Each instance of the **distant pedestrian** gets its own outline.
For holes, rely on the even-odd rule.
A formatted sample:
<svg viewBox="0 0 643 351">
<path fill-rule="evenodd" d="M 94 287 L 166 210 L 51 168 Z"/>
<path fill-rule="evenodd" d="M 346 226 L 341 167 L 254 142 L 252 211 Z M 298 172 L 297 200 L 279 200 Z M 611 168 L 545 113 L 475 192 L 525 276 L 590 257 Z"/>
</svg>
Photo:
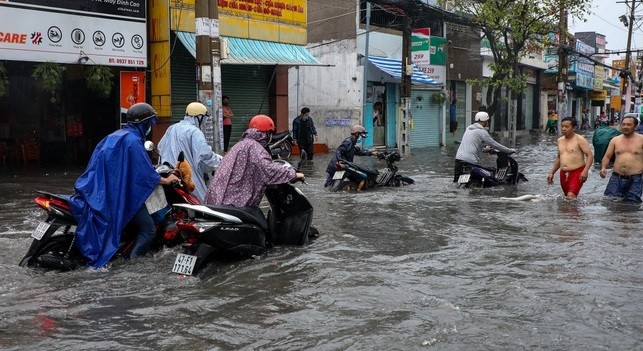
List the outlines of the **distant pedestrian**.
<svg viewBox="0 0 643 351">
<path fill-rule="evenodd" d="M 232 128 L 232 118 L 234 115 L 229 105 L 229 96 L 222 96 L 223 114 L 223 124 L 224 146 L 224 152 L 228 151 Z"/>
<path fill-rule="evenodd" d="M 457 130 L 458 125 L 457 118 L 457 108 L 456 103 L 457 105 L 457 99 L 453 99 L 451 103 L 449 112 L 450 120 L 450 132 L 454 135 L 456 130 Z"/>
<path fill-rule="evenodd" d="M 313 146 L 317 136 L 317 132 L 312 119 L 309 115 L 311 110 L 307 107 L 301 108 L 301 114 L 293 120 L 293 126 L 292 130 L 293 134 L 293 141 L 299 146 L 300 150 L 306 152 L 307 160 L 313 160 Z"/>
<path fill-rule="evenodd" d="M 636 133 L 641 134 L 643 134 L 643 117 L 641 117 L 641 119 L 637 127 L 636 128 Z"/>
</svg>

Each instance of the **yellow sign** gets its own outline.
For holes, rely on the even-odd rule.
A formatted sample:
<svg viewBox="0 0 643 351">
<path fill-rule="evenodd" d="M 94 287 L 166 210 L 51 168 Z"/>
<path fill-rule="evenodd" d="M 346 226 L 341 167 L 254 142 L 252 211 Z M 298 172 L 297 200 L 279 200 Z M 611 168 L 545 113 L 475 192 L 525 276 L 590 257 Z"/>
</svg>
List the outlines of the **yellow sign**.
<svg viewBox="0 0 643 351">
<path fill-rule="evenodd" d="M 612 60 L 612 67 L 616 68 L 617 69 L 622 70 L 625 66 L 625 60 Z"/>
<path fill-rule="evenodd" d="M 617 95 L 618 96 L 611 96 L 610 103 L 610 107 L 611 109 L 620 110 L 621 108 L 621 96 Z"/>
<path fill-rule="evenodd" d="M 217 0 L 219 15 L 219 34 L 225 36 L 260 40 L 303 45 L 307 44 L 307 0 Z M 170 0 L 171 29 L 189 32 L 195 32 L 195 0 Z"/>
<path fill-rule="evenodd" d="M 590 100 L 598 100 L 603 101 L 606 99 L 607 95 L 607 91 L 603 90 L 599 91 L 589 91 L 589 96 Z"/>
<path fill-rule="evenodd" d="M 221 14 L 228 14 L 234 16 L 269 22 L 283 23 L 306 28 L 306 10 L 307 0 L 218 0 L 218 9 Z"/>
</svg>

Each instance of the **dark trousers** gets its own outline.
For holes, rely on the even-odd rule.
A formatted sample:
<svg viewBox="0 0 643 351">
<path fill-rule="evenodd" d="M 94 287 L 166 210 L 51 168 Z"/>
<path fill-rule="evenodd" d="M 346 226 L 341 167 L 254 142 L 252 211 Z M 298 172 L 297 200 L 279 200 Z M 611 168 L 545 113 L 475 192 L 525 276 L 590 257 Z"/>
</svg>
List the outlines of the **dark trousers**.
<svg viewBox="0 0 643 351">
<path fill-rule="evenodd" d="M 147 252 L 155 236 L 155 231 L 154 222 L 151 215 L 148 212 L 144 203 L 134 216 L 131 221 L 137 228 L 138 233 L 134 247 L 130 254 L 130 258 L 136 258 L 134 257 L 144 256 Z"/>
<path fill-rule="evenodd" d="M 313 158 L 313 138 L 309 139 L 305 138 L 307 139 L 297 140 L 297 141 L 301 150 L 305 151 L 307 156 L 307 160 L 312 160 Z"/>
<path fill-rule="evenodd" d="M 228 150 L 231 133 L 232 129 L 232 125 L 223 125 L 223 129 L 224 145 L 224 152 L 227 152 Z"/>
</svg>

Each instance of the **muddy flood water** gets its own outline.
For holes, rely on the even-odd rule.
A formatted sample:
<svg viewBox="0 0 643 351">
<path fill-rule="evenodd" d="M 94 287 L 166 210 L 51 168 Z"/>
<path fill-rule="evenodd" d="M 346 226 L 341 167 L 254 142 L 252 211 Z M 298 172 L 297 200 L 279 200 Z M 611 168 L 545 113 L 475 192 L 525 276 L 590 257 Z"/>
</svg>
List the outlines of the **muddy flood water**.
<svg viewBox="0 0 643 351">
<path fill-rule="evenodd" d="M 455 146 L 417 150 L 397 164 L 401 173 L 415 179 L 415 185 L 399 188 L 384 188 L 357 193 L 331 193 L 322 187 L 330 154 L 315 155 L 314 163 L 303 167 L 309 185 L 298 185 L 315 207 L 314 224 L 322 235 L 305 247 L 277 247 L 261 258 L 215 265 L 202 277 L 184 277 L 170 273 L 178 248 L 166 249 L 151 258 L 111 263 L 107 269 L 58 273 L 17 266 L 31 243 L 30 235 L 46 215 L 33 202 L 36 189 L 69 194 L 82 169 L 4 169 L 0 179 L 0 350 L 489 350 L 643 350 L 643 212 L 640 207 L 614 202 L 602 196 L 608 180 L 600 178 L 594 165 L 577 201 L 564 201 L 557 179 L 551 187 L 545 181 L 555 156 L 555 137 L 541 136 L 521 137 L 515 157 L 529 181 L 506 189 L 458 189 L 451 180 Z M 374 158 L 356 157 L 356 161 L 382 168 L 384 164 Z M 529 194 L 540 196 L 533 201 L 515 201 L 504 199 Z M 488 155 L 485 164 L 495 161 Z"/>
</svg>

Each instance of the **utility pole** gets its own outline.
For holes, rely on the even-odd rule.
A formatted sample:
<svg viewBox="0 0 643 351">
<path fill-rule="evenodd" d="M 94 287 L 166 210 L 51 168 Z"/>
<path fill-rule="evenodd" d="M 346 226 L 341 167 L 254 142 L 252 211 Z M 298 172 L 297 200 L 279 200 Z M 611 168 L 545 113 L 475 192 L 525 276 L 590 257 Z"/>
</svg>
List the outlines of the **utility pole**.
<svg viewBox="0 0 643 351">
<path fill-rule="evenodd" d="M 410 155 L 409 137 L 410 132 L 411 112 L 411 104 L 410 100 L 411 92 L 411 76 L 413 72 L 413 67 L 411 63 L 411 39 L 412 31 L 410 14 L 405 12 L 404 22 L 402 44 L 402 79 L 401 83 L 402 87 L 402 100 L 401 98 L 402 112 L 400 130 L 397 139 L 398 148 L 399 148 L 402 155 Z"/>
<path fill-rule="evenodd" d="M 632 0 L 630 11 L 629 20 L 627 24 L 628 26 L 628 34 L 625 63 L 624 72 L 622 79 L 621 102 L 621 108 L 620 119 L 630 110 L 631 99 L 629 98 L 630 94 L 629 93 L 630 89 L 629 84 L 630 76 L 633 72 L 630 72 L 631 54 L 631 43 L 632 35 L 634 24 L 635 0 Z M 628 1 L 626 0 L 625 2 L 627 6 Z"/>
<path fill-rule="evenodd" d="M 221 153 L 222 147 L 222 120 L 221 95 L 220 38 L 217 0 L 195 0 L 196 49 L 196 55 L 198 90 L 198 100 L 206 106 L 210 115 L 204 122 L 202 126 L 207 141 L 215 153 Z"/>
<path fill-rule="evenodd" d="M 368 74 L 369 56 L 370 34 L 371 3 L 367 1 L 366 6 L 366 14 L 365 37 L 365 47 L 364 51 L 363 72 L 363 79 L 362 102 L 362 125 L 366 125 L 367 120 L 366 117 L 366 106 L 367 98 L 368 80 L 367 82 Z"/>
<path fill-rule="evenodd" d="M 558 119 L 557 124 L 558 135 L 561 136 L 561 120 L 567 116 L 567 91 L 566 86 L 568 77 L 567 46 L 567 12 L 564 0 L 561 0 L 559 4 L 560 8 L 559 23 L 559 33 L 558 66 Z"/>
</svg>

